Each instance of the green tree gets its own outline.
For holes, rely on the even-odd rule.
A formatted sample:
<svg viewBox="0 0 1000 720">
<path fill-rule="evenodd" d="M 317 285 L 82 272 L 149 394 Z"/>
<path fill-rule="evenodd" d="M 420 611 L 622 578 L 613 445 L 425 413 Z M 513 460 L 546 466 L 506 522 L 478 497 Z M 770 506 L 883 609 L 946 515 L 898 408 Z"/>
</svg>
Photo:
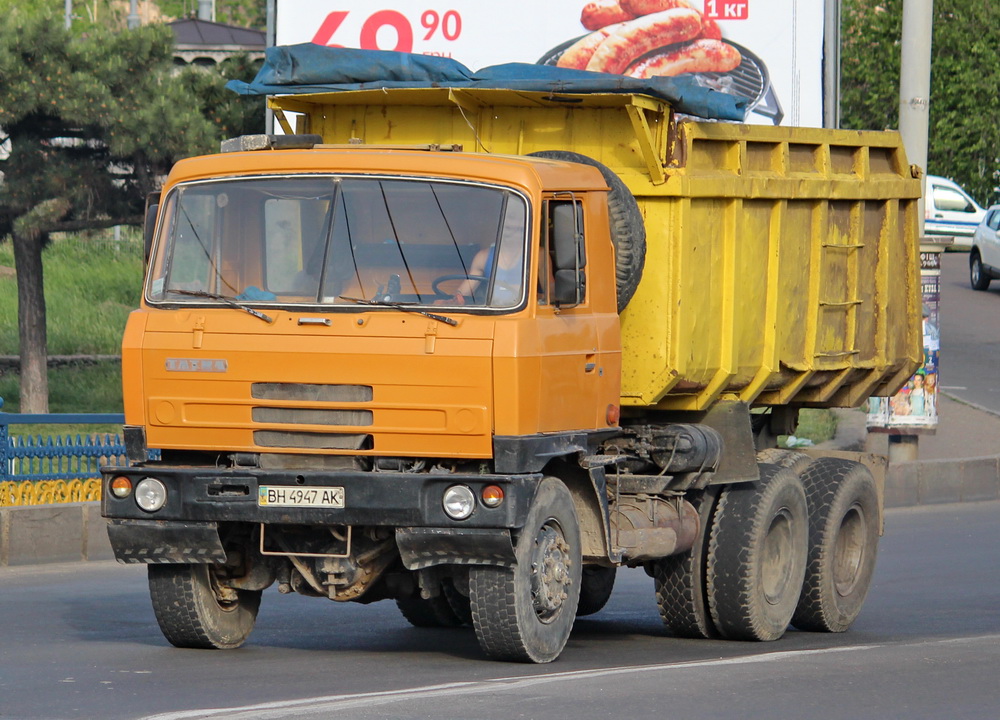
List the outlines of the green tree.
<svg viewBox="0 0 1000 720">
<path fill-rule="evenodd" d="M 9 141 L 9 154 L 0 163 L 0 238 L 12 235 L 18 282 L 18 317 L 21 363 L 21 412 L 46 412 L 47 404 L 45 304 L 42 288 L 42 250 L 50 233 L 140 223 L 143 198 L 154 189 L 175 159 L 211 149 L 214 131 L 183 82 L 171 74 L 172 36 L 168 28 L 157 26 L 117 33 L 94 25 L 78 36 L 65 30 L 60 16 L 11 10 L 0 28 L 0 140 Z"/>
<path fill-rule="evenodd" d="M 1000 167 L 1000 63 L 996 50 L 1000 45 L 1000 4 L 993 0 L 934 0 L 930 110 L 929 115 L 928 173 L 954 178 L 981 202 L 995 201 Z M 901 23 L 903 0 L 842 0 L 842 126 L 857 129 L 898 127 Z"/>
<path fill-rule="evenodd" d="M 220 140 L 246 134 L 259 134 L 265 132 L 265 98 L 256 96 L 241 96 L 225 88 L 225 82 L 234 79 L 249 81 L 253 79 L 262 64 L 262 60 L 251 60 L 247 54 L 238 54 L 211 68 L 189 67 L 182 72 L 181 80 L 191 94 L 198 99 L 202 114 L 215 126 L 216 135 Z"/>
</svg>

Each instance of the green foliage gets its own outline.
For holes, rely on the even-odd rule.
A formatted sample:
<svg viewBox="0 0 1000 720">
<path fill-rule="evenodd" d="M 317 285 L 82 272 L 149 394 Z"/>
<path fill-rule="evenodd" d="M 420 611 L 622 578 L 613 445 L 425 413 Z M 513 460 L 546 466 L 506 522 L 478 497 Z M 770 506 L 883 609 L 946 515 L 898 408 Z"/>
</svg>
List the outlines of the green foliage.
<svg viewBox="0 0 1000 720">
<path fill-rule="evenodd" d="M 86 354 L 119 355 L 122 334 L 128 314 L 139 302 L 143 268 L 141 240 L 136 240 L 117 251 L 111 244 L 72 238 L 54 241 L 43 253 L 45 268 L 44 284 L 48 307 L 47 320 L 50 353 L 58 355 Z M 15 354 L 18 343 L 16 282 L 14 277 L 0 277 L 0 354 Z M 12 267 L 13 263 L 11 247 L 8 243 L 0 246 L 0 266 Z M 0 384 L 0 395 L 9 404 L 17 394 L 16 387 L 13 395 Z M 57 388 L 50 388 L 50 397 L 54 403 L 57 398 Z"/>
<path fill-rule="evenodd" d="M 141 211 L 143 199 L 176 158 L 211 149 L 213 132 L 184 84 L 171 75 L 172 33 L 164 26 L 149 26 L 122 33 L 95 27 L 81 36 L 63 30 L 58 17 L 12 10 L 0 29 L 0 125 L 11 139 L 11 154 L 1 164 L 6 180 L 0 187 L 0 236 L 11 231 L 14 219 L 28 212 L 44 201 L 61 198 L 69 202 L 68 222 L 99 222 L 103 219 L 136 217 Z"/>
<path fill-rule="evenodd" d="M 126 28 L 130 4 L 121 0 L 75 0 L 72 6 L 74 31 L 78 32 L 99 26 L 122 30 Z M 266 0 L 216 0 L 216 18 L 217 22 L 264 30 L 266 27 Z M 47 0 L 0 0 L 0 13 L 4 17 L 15 8 L 25 13 L 38 14 L 61 11 L 65 4 Z M 152 2 L 165 22 L 198 15 L 198 0 L 160 0 Z M 58 16 L 62 24 L 63 14 Z"/>
<path fill-rule="evenodd" d="M 214 125 L 217 138 L 224 139 L 241 135 L 265 132 L 265 98 L 239 95 L 225 88 L 225 83 L 232 79 L 252 81 L 263 62 L 259 60 L 251 60 L 245 53 L 225 59 L 217 68 L 188 67 L 181 74 L 180 78 L 190 94 L 198 99 L 202 115 Z"/>
<path fill-rule="evenodd" d="M 837 420 L 832 411 L 825 409 L 806 409 L 801 410 L 799 414 L 799 421 L 795 433 L 796 437 L 812 440 L 815 445 L 832 439 L 836 435 Z"/>
<path fill-rule="evenodd" d="M 49 386 L 50 394 L 49 411 L 54 413 L 83 412 L 112 412 L 119 413 L 123 411 L 123 397 L 120 365 L 115 362 L 102 362 L 94 365 L 75 365 L 52 368 L 49 372 Z M 2 411 L 7 412 L 19 412 L 18 391 L 19 380 L 15 372 L 0 373 L 0 396 L 4 401 Z M 90 433 L 104 431 L 93 425 L 81 426 L 82 431 L 65 426 L 44 426 L 44 431 L 38 426 L 13 425 L 9 427 L 13 434 L 67 434 L 79 431 Z M 120 433 L 120 425 L 117 430 L 109 430 Z"/>
<path fill-rule="evenodd" d="M 841 50 L 841 123 L 843 127 L 857 129 L 882 129 L 898 127 L 901 19 L 902 0 L 883 0 L 879 3 L 868 0 L 844 0 L 842 9 Z"/>
<path fill-rule="evenodd" d="M 934 0 L 928 173 L 954 178 L 982 203 L 996 202 L 1000 163 L 1000 68 L 996 48 L 1000 46 L 1000 5 L 994 0 Z M 842 0 L 842 125 L 848 128 L 877 129 L 898 127 L 899 83 L 903 0 Z"/>
<path fill-rule="evenodd" d="M 266 0 L 216 0 L 216 22 L 254 28 L 263 31 L 266 27 Z M 197 16 L 198 0 L 159 0 L 157 4 L 164 15 L 176 18 Z"/>
</svg>

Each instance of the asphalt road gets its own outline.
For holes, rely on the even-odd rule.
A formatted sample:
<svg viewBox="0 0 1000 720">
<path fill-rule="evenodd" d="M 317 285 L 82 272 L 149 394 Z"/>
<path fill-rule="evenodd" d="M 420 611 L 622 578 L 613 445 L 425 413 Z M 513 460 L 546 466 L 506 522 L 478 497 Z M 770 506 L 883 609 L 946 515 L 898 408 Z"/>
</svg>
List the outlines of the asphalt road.
<svg viewBox="0 0 1000 720">
<path fill-rule="evenodd" d="M 940 321 L 941 341 L 941 390 L 967 403 L 1000 413 L 1000 374 L 994 371 L 1000 357 L 1000 281 L 994 281 L 988 291 L 973 291 L 969 283 L 968 252 L 947 252 L 942 256 Z"/>
<path fill-rule="evenodd" d="M 481 658 L 472 630 L 423 630 L 409 627 L 391 603 L 335 605 L 324 600 L 266 592 L 256 631 L 243 649 L 228 652 L 181 650 L 170 647 L 159 633 L 147 597 L 144 567 L 97 563 L 0 569 L 0 719 L 77 718 L 330 718 L 533 718 L 586 720 L 592 718 L 904 718 L 908 720 L 1000 717 L 1000 543 L 999 502 L 891 511 L 874 584 L 865 609 L 852 630 L 842 636 L 789 632 L 780 642 L 765 644 L 678 640 L 666 636 L 654 607 L 652 583 L 641 571 L 622 571 L 612 600 L 602 612 L 579 621 L 560 661 L 543 666 L 494 663 Z"/>
</svg>

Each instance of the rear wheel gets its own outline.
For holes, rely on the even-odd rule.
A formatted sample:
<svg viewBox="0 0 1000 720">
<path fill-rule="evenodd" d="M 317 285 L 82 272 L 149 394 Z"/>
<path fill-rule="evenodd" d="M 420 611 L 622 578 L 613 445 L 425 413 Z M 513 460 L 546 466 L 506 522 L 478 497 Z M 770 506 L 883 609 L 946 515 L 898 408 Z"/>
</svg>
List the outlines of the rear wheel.
<svg viewBox="0 0 1000 720">
<path fill-rule="evenodd" d="M 657 603 L 662 621 L 675 637 L 702 639 L 720 637 L 709 612 L 706 590 L 705 564 L 716 495 L 707 492 L 694 504 L 698 508 L 701 528 L 695 544 L 690 551 L 660 559 L 653 563 L 653 572 Z"/>
<path fill-rule="evenodd" d="M 710 538 L 707 571 L 708 600 L 713 620 L 721 635 L 728 639 L 769 641 L 781 638 L 789 624 L 798 602 L 806 567 L 808 525 L 807 503 L 799 478 L 792 470 L 762 463 L 759 482 L 728 486 L 721 494 Z"/>
<path fill-rule="evenodd" d="M 980 254 L 977 250 L 973 250 L 970 254 L 970 283 L 972 288 L 976 290 L 983 291 L 987 290 L 991 284 L 991 279 L 984 269 Z"/>
<path fill-rule="evenodd" d="M 419 595 L 397 599 L 396 604 L 404 618 L 414 626 L 423 628 L 446 627 L 458 627 L 472 624 L 469 598 L 461 594 L 454 586 L 451 579 L 443 579 L 440 585 L 438 594 L 430 598 L 424 598 Z"/>
<path fill-rule="evenodd" d="M 470 568 L 470 596 L 473 622 L 480 645 L 492 659 L 545 663 L 557 658 L 566 644 L 574 622 L 580 595 L 582 568 L 580 531 L 572 497 L 564 484 L 556 478 L 542 479 L 515 548 L 516 566 L 511 568 L 484 566 Z"/>
<path fill-rule="evenodd" d="M 809 506 L 809 559 L 801 596 L 792 623 L 801 630 L 828 632 L 845 632 L 860 612 L 868 592 L 875 565 L 879 536 L 878 497 L 874 481 L 869 470 L 863 464 L 836 458 L 819 458 L 801 474 Z"/>
<path fill-rule="evenodd" d="M 254 627 L 261 596 L 261 590 L 237 590 L 220 585 L 212 566 L 204 564 L 149 564 L 148 569 L 148 580 L 152 604 L 157 621 L 166 639 L 175 646 L 185 648 L 233 649 L 242 645 Z"/>
<path fill-rule="evenodd" d="M 590 565 L 583 567 L 582 574 L 580 599 L 576 613 L 577 617 L 590 615 L 598 612 L 606 605 L 611 596 L 614 586 L 617 568 Z"/>
<path fill-rule="evenodd" d="M 758 463 L 765 463 L 774 465 L 784 468 L 788 468 L 799 474 L 813 461 L 813 458 L 803 453 L 792 450 L 779 448 L 768 448 L 758 452 L 756 456 Z"/>
</svg>

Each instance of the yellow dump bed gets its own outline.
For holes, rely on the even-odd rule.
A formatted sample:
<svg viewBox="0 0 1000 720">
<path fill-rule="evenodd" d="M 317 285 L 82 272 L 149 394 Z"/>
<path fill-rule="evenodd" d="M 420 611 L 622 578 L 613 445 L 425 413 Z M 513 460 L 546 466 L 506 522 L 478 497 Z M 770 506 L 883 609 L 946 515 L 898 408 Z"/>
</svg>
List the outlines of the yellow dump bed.
<svg viewBox="0 0 1000 720">
<path fill-rule="evenodd" d="M 591 157 L 614 169 L 637 198 L 645 218 L 647 237 L 645 268 L 637 292 L 621 316 L 623 354 L 622 403 L 679 410 L 705 410 L 721 397 L 738 398 L 755 405 L 856 406 L 870 395 L 891 394 L 907 380 L 922 359 L 917 202 L 920 190 L 897 134 L 698 122 L 676 119 L 665 102 L 636 95 L 556 95 L 505 90 L 455 90 L 438 88 L 359 91 L 271 98 L 287 131 L 318 133 L 330 144 L 462 145 L 465 151 L 521 155 L 540 150 L 571 150 Z M 300 112 L 295 121 L 282 111 Z"/>
</svg>

